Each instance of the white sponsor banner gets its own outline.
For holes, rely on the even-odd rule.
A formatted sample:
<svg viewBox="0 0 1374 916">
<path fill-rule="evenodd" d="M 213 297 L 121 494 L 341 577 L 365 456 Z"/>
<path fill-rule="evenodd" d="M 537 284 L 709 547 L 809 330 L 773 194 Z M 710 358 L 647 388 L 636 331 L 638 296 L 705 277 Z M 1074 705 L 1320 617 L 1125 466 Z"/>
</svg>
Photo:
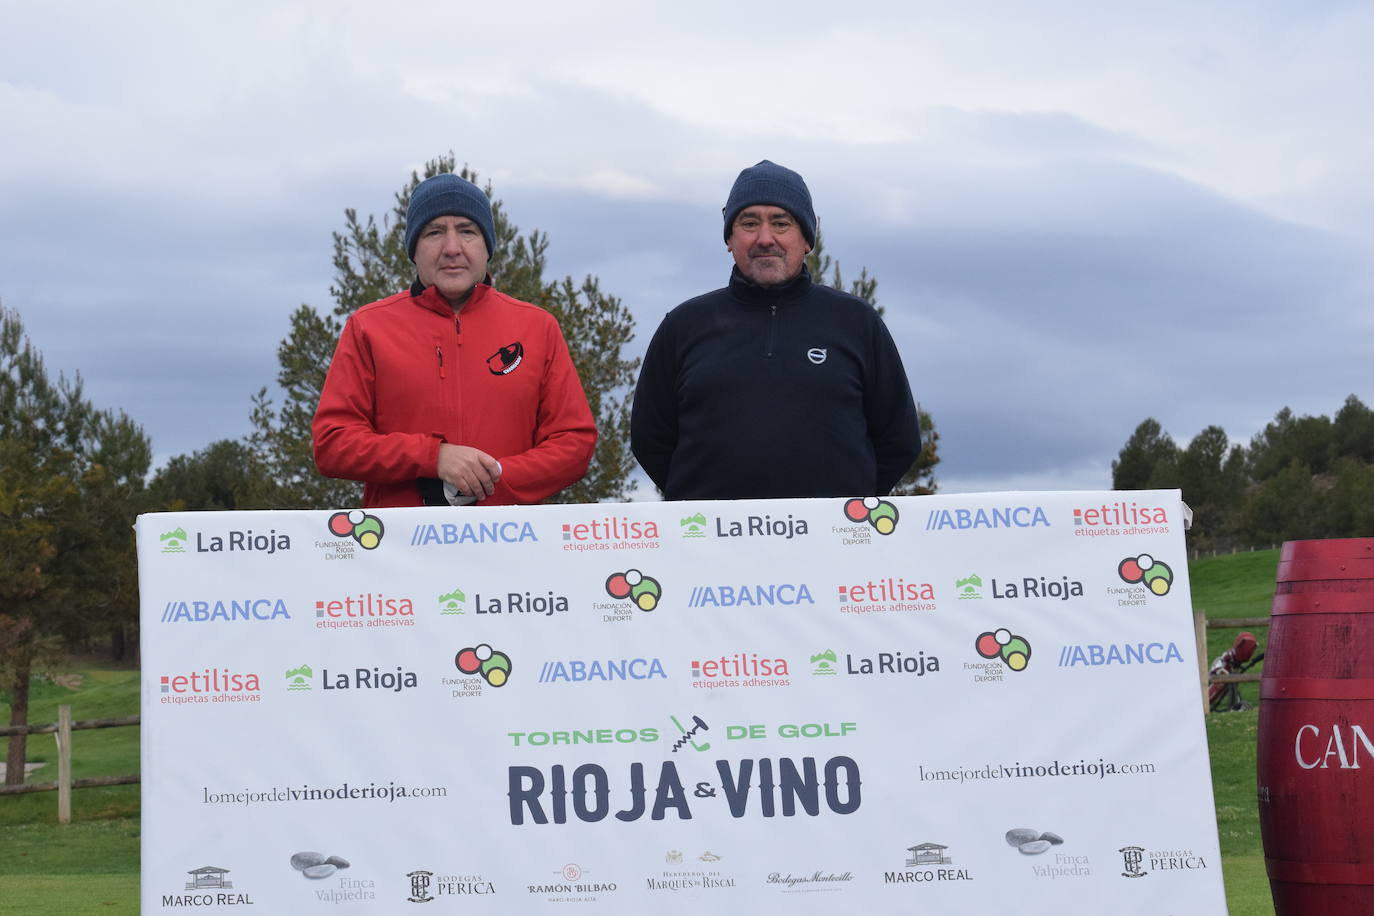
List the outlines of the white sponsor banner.
<svg viewBox="0 0 1374 916">
<path fill-rule="evenodd" d="M 607 913 L 729 911 L 989 914 L 996 911 L 1225 914 L 1177 490 L 493 508 L 143 515 L 138 524 L 143 650 L 143 911 L 354 912 L 554 913 L 585 908 Z"/>
</svg>

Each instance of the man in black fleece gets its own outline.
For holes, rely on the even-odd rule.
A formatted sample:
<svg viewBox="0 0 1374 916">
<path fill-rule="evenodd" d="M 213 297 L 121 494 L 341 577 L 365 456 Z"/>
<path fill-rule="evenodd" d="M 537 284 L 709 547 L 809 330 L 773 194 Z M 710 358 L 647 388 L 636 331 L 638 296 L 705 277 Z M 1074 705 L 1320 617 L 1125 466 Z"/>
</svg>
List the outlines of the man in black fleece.
<svg viewBox="0 0 1374 916">
<path fill-rule="evenodd" d="M 718 499 L 886 495 L 919 457 L 920 439 L 916 410 L 899 354 L 876 310 L 859 298 L 814 283 L 803 261 L 815 243 L 816 219 L 809 191 L 800 174 L 765 160 L 739 173 L 724 209 L 724 237 L 735 264 L 727 287 L 684 302 L 665 316 L 646 352 L 632 408 L 632 451 L 667 499 Z"/>
</svg>

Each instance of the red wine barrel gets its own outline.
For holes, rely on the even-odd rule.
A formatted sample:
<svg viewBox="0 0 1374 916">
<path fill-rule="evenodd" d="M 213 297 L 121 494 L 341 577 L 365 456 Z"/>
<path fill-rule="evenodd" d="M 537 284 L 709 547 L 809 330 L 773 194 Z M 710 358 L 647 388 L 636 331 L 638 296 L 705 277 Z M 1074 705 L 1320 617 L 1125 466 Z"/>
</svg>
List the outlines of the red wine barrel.
<svg viewBox="0 0 1374 916">
<path fill-rule="evenodd" d="M 1266 864 L 1277 916 L 1367 916 L 1374 913 L 1374 538 L 1286 542 L 1281 552 L 1261 686 L 1257 757 L 1258 806 Z"/>
</svg>

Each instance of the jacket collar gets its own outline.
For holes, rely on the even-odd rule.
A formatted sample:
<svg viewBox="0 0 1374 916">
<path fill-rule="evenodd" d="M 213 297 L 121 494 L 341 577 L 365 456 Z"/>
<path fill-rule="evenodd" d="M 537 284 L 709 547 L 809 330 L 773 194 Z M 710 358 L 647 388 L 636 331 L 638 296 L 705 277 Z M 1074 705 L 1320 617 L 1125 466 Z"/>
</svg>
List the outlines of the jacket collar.
<svg viewBox="0 0 1374 916">
<path fill-rule="evenodd" d="M 425 285 L 417 278 L 412 284 L 409 291 L 413 301 L 418 305 L 445 317 L 450 317 L 456 313 L 449 303 L 434 287 Z M 490 285 L 490 274 L 483 281 L 474 287 L 469 297 L 460 308 L 458 314 L 466 315 L 482 308 L 486 300 L 493 291 Z"/>
<path fill-rule="evenodd" d="M 789 303 L 803 297 L 812 286 L 812 279 L 808 268 L 804 265 L 798 275 L 786 283 L 775 287 L 762 287 L 755 284 L 743 275 L 736 266 L 732 269 L 728 287 L 732 295 L 743 303 L 771 306 Z"/>
</svg>

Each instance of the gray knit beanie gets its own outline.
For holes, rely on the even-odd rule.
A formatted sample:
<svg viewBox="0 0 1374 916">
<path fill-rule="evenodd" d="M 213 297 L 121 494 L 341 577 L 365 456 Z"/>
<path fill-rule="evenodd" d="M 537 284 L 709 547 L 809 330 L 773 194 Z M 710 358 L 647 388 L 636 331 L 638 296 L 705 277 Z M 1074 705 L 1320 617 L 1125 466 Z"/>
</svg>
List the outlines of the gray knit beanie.
<svg viewBox="0 0 1374 916">
<path fill-rule="evenodd" d="M 405 244 L 408 255 L 413 262 L 420 231 L 435 218 L 448 215 L 468 218 L 478 225 L 485 239 L 488 257 L 494 254 L 495 246 L 494 222 L 489 198 L 479 187 L 455 174 L 443 173 L 422 181 L 411 194 L 406 217 Z"/>
<path fill-rule="evenodd" d="M 743 170 L 736 179 L 724 209 L 724 237 L 728 241 L 731 234 L 734 220 L 742 210 L 751 205 L 770 205 L 784 208 L 797 220 L 808 243 L 814 248 L 817 222 L 810 193 L 803 179 L 798 173 L 765 159 L 753 166 Z"/>
</svg>

